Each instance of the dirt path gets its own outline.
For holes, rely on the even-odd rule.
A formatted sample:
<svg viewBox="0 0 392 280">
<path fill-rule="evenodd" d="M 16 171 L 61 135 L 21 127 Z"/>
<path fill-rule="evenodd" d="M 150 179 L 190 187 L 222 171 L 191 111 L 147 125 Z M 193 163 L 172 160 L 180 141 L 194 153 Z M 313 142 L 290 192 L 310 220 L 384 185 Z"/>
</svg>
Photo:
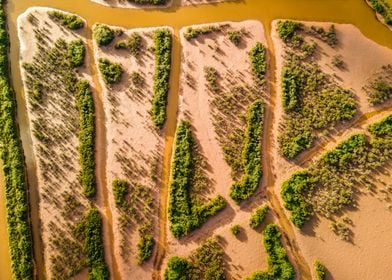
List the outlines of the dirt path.
<svg viewBox="0 0 392 280">
<path fill-rule="evenodd" d="M 98 70 L 93 58 L 92 33 L 90 26 L 87 26 L 87 59 L 86 64 L 91 66 L 91 70 L 93 82 L 94 103 L 95 107 L 96 123 L 95 154 L 95 159 L 96 167 L 95 169 L 97 185 L 97 196 L 96 203 L 101 213 L 103 221 L 103 234 L 106 258 L 110 272 L 111 279 L 117 280 L 121 279 L 117 263 L 114 254 L 114 244 L 113 221 L 111 209 L 109 203 L 109 197 L 106 176 L 106 149 L 107 145 L 106 140 L 105 114 L 103 106 L 102 91 L 98 76 Z"/>
</svg>

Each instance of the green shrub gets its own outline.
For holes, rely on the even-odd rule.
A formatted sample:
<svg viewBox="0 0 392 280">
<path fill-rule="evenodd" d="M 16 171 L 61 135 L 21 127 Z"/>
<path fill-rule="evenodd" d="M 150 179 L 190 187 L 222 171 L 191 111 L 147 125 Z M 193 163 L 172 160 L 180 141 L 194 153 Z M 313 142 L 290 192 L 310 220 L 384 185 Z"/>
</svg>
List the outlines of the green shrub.
<svg viewBox="0 0 392 280">
<path fill-rule="evenodd" d="M 382 79 L 377 79 L 370 83 L 370 90 L 368 94 L 368 98 L 369 102 L 373 105 L 379 105 L 392 98 L 392 84 L 390 84 L 386 81 Z"/>
<path fill-rule="evenodd" d="M 75 30 L 80 29 L 84 27 L 84 21 L 79 17 L 75 15 L 69 14 L 53 10 L 55 11 L 49 11 L 48 14 L 51 19 L 70 29 Z"/>
<path fill-rule="evenodd" d="M 325 42 L 332 47 L 335 47 L 338 43 L 338 41 L 335 27 L 333 24 L 329 27 L 328 31 L 325 31 L 324 28 L 320 27 L 311 26 L 311 28 L 310 33 L 317 38 Z"/>
<path fill-rule="evenodd" d="M 154 85 L 154 91 L 152 103 L 152 118 L 154 123 L 157 128 L 162 128 L 166 119 L 166 112 L 167 98 L 169 91 L 170 84 L 171 56 L 172 36 L 170 30 L 166 29 L 159 29 L 154 32 L 153 37 L 155 53 L 155 62 Z"/>
<path fill-rule="evenodd" d="M 172 167 L 172 175 L 169 192 L 169 213 L 170 229 L 174 236 L 178 238 L 186 235 L 192 230 L 202 225 L 207 219 L 215 214 L 226 206 L 226 202 L 220 195 L 206 203 L 202 204 L 191 200 L 190 191 L 191 187 L 194 182 L 195 165 L 194 152 L 195 144 L 192 135 L 190 124 L 182 120 L 177 129 Z"/>
<path fill-rule="evenodd" d="M 255 229 L 259 227 L 263 222 L 269 210 L 269 209 L 268 205 L 263 205 L 259 207 L 252 213 L 250 220 L 250 222 L 249 224 L 251 228 Z"/>
<path fill-rule="evenodd" d="M 253 48 L 251 50 L 249 55 L 251 63 L 252 72 L 254 77 L 259 81 L 263 81 L 264 80 L 267 69 L 266 56 L 266 50 L 262 43 L 258 42 L 257 42 Z"/>
<path fill-rule="evenodd" d="M 205 26 L 197 28 L 192 27 L 188 27 L 183 34 L 184 38 L 189 41 L 196 38 L 201 35 L 206 35 L 221 30 L 221 28 L 220 26 L 212 25 L 207 25 L 209 26 Z"/>
<path fill-rule="evenodd" d="M 335 55 L 333 58 L 331 63 L 333 63 L 331 64 L 337 68 L 342 69 L 344 68 L 344 61 L 343 61 L 341 56 Z"/>
<path fill-rule="evenodd" d="M 132 55 L 135 56 L 139 55 L 140 52 L 142 47 L 142 38 L 139 33 L 135 33 L 137 32 L 133 33 L 132 33 L 128 39 L 127 44 L 127 46 Z"/>
<path fill-rule="evenodd" d="M 256 100 L 250 107 L 247 116 L 247 129 L 245 135 L 244 146 L 242 152 L 242 158 L 244 169 L 244 173 L 239 182 L 235 182 L 232 186 L 230 192 L 230 197 L 238 203 L 249 198 L 257 189 L 262 176 L 261 144 L 263 128 L 264 107 L 261 100 Z"/>
<path fill-rule="evenodd" d="M 218 83 L 217 81 L 219 76 L 218 72 L 215 68 L 207 66 L 205 66 L 203 70 L 204 70 L 204 77 L 207 82 L 208 87 L 211 91 L 216 92 L 218 92 L 219 88 Z"/>
<path fill-rule="evenodd" d="M 128 192 L 128 183 L 126 180 L 122 179 L 115 179 L 114 181 L 113 179 L 112 185 L 113 193 L 115 201 L 117 207 L 121 207 L 125 206 L 126 202 L 126 196 Z"/>
<path fill-rule="evenodd" d="M 387 0 L 368 0 L 369 3 L 370 1 L 371 6 L 376 12 L 382 16 L 385 21 L 385 23 L 391 26 L 392 26 L 392 8 L 390 4 Z"/>
<path fill-rule="evenodd" d="M 86 81 L 78 81 L 77 85 L 76 100 L 79 113 L 80 128 L 79 135 L 79 146 L 81 170 L 81 180 L 84 194 L 90 198 L 94 197 L 96 193 L 95 164 L 95 111 L 93 95 L 88 82 Z"/>
<path fill-rule="evenodd" d="M 102 24 L 96 24 L 93 29 L 93 36 L 99 46 L 106 46 L 110 44 L 113 40 L 115 36 L 115 31 L 106 25 Z"/>
<path fill-rule="evenodd" d="M 392 115 L 390 115 L 380 121 L 369 126 L 369 130 L 374 136 L 378 137 L 391 136 L 392 134 Z"/>
<path fill-rule="evenodd" d="M 176 256 L 169 258 L 168 265 L 165 271 L 164 278 L 166 280 L 186 280 L 190 279 L 189 275 L 190 263 L 186 260 L 182 258 Z"/>
<path fill-rule="evenodd" d="M 84 44 L 82 40 L 73 40 L 75 41 L 71 41 L 68 45 L 68 56 L 72 67 L 79 67 L 83 65 L 84 63 L 86 51 Z"/>
<path fill-rule="evenodd" d="M 153 250 L 155 243 L 153 236 L 150 234 L 145 234 L 143 235 L 142 235 L 140 240 L 137 246 L 138 246 L 138 260 L 140 264 L 146 261 L 151 258 Z"/>
<path fill-rule="evenodd" d="M 236 224 L 234 226 L 233 224 L 230 228 L 231 233 L 236 236 L 240 233 L 241 229 L 240 225 Z"/>
<path fill-rule="evenodd" d="M 107 85 L 112 85 L 117 83 L 120 82 L 123 72 L 123 70 L 121 64 L 117 63 L 113 63 L 108 60 L 108 59 L 104 58 L 100 58 L 99 61 L 99 69 L 102 75 L 103 79 Z"/>
<path fill-rule="evenodd" d="M 316 278 L 316 280 L 325 280 L 326 278 L 326 270 L 325 266 L 319 261 L 317 259 L 314 263 L 314 267 Z"/>
<path fill-rule="evenodd" d="M 282 247 L 281 238 L 282 234 L 280 232 L 277 226 L 273 224 L 268 224 L 263 232 L 263 240 L 264 246 L 268 255 L 268 270 L 264 272 L 256 272 L 246 279 L 249 280 L 277 280 L 275 279 L 284 280 L 294 280 L 296 275 L 294 268 L 290 262 L 283 246 Z"/>
<path fill-rule="evenodd" d="M 280 38 L 284 40 L 286 42 L 290 41 L 293 37 L 295 35 L 296 31 L 301 30 L 302 26 L 302 24 L 300 23 L 288 20 L 284 20 L 286 21 L 278 21 L 277 26 L 277 30 Z"/>
<path fill-rule="evenodd" d="M 241 41 L 243 34 L 242 32 L 237 30 L 232 30 L 234 31 L 228 31 L 228 37 L 231 42 L 235 45 L 238 46 L 241 42 Z"/>
<path fill-rule="evenodd" d="M 0 141 L 1 147 L 0 152 L 5 182 L 5 194 L 7 214 L 7 230 L 13 277 L 15 279 L 34 280 L 32 245 L 32 240 L 29 219 L 29 212 L 27 192 L 28 188 L 26 180 L 25 165 L 22 146 L 19 136 L 17 123 L 15 118 L 16 114 L 16 106 L 14 93 L 10 84 L 8 54 L 9 40 L 6 25 L 6 16 L 4 10 L 4 6 L 5 1 L 1 1 L 0 18 L 0 102 L 1 106 L 0 115 Z"/>
</svg>

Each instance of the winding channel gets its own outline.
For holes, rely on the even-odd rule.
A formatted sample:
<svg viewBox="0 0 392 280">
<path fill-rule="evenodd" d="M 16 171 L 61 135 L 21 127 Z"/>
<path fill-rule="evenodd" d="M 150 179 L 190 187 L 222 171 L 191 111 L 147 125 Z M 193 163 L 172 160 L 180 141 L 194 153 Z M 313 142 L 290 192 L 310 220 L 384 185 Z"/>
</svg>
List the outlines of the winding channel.
<svg viewBox="0 0 392 280">
<path fill-rule="evenodd" d="M 275 177 L 271 164 L 272 130 L 275 121 L 273 109 L 277 94 L 275 84 L 276 80 L 274 50 L 271 37 L 271 20 L 282 18 L 315 21 L 329 21 L 339 23 L 351 23 L 358 27 L 365 36 L 382 45 L 392 48 L 392 38 L 390 30 L 377 21 L 373 12 L 363 0 L 320 0 L 316 1 L 302 0 L 244 0 L 236 2 L 180 7 L 179 0 L 175 0 L 171 7 L 163 9 L 126 9 L 105 7 L 86 0 L 9 0 L 6 6 L 11 44 L 10 56 L 13 84 L 16 94 L 18 120 L 25 156 L 30 189 L 29 193 L 33 228 L 34 248 L 38 279 L 44 279 L 45 275 L 40 237 L 37 180 L 29 126 L 19 67 L 19 43 L 17 35 L 16 18 L 28 8 L 34 6 L 46 6 L 75 13 L 86 19 L 89 27 L 98 22 L 130 28 L 168 25 L 174 28 L 175 36 L 172 61 L 171 90 L 169 96 L 167 122 L 164 130 L 165 140 L 160 208 L 160 234 L 157 253 L 154 258 L 155 278 L 159 278 L 162 262 L 165 256 L 167 238 L 167 200 L 172 148 L 177 119 L 178 92 L 180 69 L 181 49 L 178 36 L 179 29 L 184 26 L 195 24 L 223 21 L 239 21 L 249 19 L 255 19 L 263 23 L 266 33 L 270 56 L 270 98 L 265 121 L 265 131 L 263 143 L 266 148 L 263 158 L 265 168 L 264 183 L 267 187 L 267 196 L 279 220 L 279 224 L 285 233 L 290 251 L 298 267 L 299 279 L 310 279 L 310 270 L 303 257 L 295 240 L 294 229 L 285 215 L 275 191 Z M 111 212 L 108 203 L 105 172 L 106 144 L 104 116 L 101 98 L 102 94 L 97 80 L 95 66 L 91 66 L 96 91 L 97 121 L 97 178 L 100 190 L 97 202 L 104 215 L 104 237 L 106 246 L 112 249 L 113 239 Z M 8 238 L 5 231 L 1 229 L 0 236 L 2 243 L 0 250 L 0 263 L 1 279 L 11 280 L 9 257 L 6 246 Z M 107 256 L 113 279 L 119 278 L 112 250 Z M 4 207 L 0 207 L 0 229 L 6 228 Z M 91 32 L 87 31 L 87 36 L 91 47 Z M 0 195 L 0 206 L 4 206 L 4 198 Z M 91 57 L 92 52 L 90 47 L 87 54 Z M 4 180 L 0 178 L 3 189 Z"/>
</svg>

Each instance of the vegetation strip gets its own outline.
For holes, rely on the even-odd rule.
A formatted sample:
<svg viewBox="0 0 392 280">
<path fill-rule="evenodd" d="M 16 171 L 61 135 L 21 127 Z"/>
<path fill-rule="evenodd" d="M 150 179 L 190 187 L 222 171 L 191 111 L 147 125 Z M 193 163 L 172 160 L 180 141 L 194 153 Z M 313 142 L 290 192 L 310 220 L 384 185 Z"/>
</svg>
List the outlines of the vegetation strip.
<svg viewBox="0 0 392 280">
<path fill-rule="evenodd" d="M 152 103 L 152 118 L 154 123 L 157 128 L 162 128 L 165 122 L 166 118 L 166 112 L 167 98 L 169 91 L 170 86 L 169 84 L 170 80 L 171 60 L 172 35 L 169 29 L 160 29 L 155 31 L 154 32 L 153 37 L 155 53 L 155 62 L 154 85 L 154 91 Z"/>
<path fill-rule="evenodd" d="M 387 1 L 389 0 L 366 0 L 377 13 L 381 15 L 385 22 L 388 26 L 392 26 L 392 9 L 391 4 Z"/>
<path fill-rule="evenodd" d="M 26 178 L 22 144 L 19 138 L 16 120 L 16 106 L 14 93 L 11 87 L 9 74 L 8 55 L 9 40 L 6 23 L 6 16 L 4 10 L 4 1 L 1 2 L 0 17 L 0 87 L 1 90 L 0 99 L 1 108 L 0 113 L 0 130 L 1 158 L 3 162 L 3 168 L 5 180 L 5 192 L 7 213 L 8 235 L 11 256 L 12 272 L 15 279 L 33 279 L 33 257 L 31 232 L 29 218 L 28 195 L 27 197 L 28 188 Z"/>
<path fill-rule="evenodd" d="M 301 227 L 316 213 L 329 217 L 346 206 L 353 206 L 355 203 L 354 186 L 359 185 L 363 185 L 370 189 L 372 188 L 372 182 L 370 175 L 392 158 L 392 114 L 381 121 L 369 126 L 369 130 L 372 135 L 370 139 L 365 134 L 357 134 L 350 137 L 341 143 L 331 151 L 327 152 L 314 164 L 309 169 L 295 173 L 292 177 L 283 184 L 281 194 L 285 204 L 286 209 L 291 212 L 291 220 L 296 226 Z M 348 239 L 347 230 L 343 229 L 340 223 L 332 224 L 332 229 L 337 233 L 341 233 L 343 239 Z"/>
<path fill-rule="evenodd" d="M 264 246 L 268 255 L 268 270 L 261 272 L 256 272 L 246 279 L 249 280 L 277 280 L 275 279 L 284 280 L 294 280 L 296 275 L 294 268 L 290 262 L 281 241 L 282 234 L 280 232 L 277 225 L 273 224 L 268 224 L 263 232 L 263 240 Z"/>
<path fill-rule="evenodd" d="M 178 238 L 186 235 L 192 230 L 198 227 L 208 219 L 226 206 L 226 202 L 223 197 L 218 195 L 207 203 L 202 203 L 191 199 L 190 192 L 191 186 L 194 182 L 195 170 L 195 161 L 194 154 L 195 144 L 193 138 L 190 124 L 183 120 L 179 125 L 177 129 L 172 167 L 172 175 L 169 193 L 169 220 L 171 223 L 170 228 L 174 236 Z"/>
<path fill-rule="evenodd" d="M 265 218 L 268 213 L 269 209 L 268 205 L 263 205 L 259 207 L 255 209 L 255 210 L 252 214 L 250 219 L 250 223 L 249 224 L 252 229 L 255 229 L 259 227 L 263 222 Z"/>
<path fill-rule="evenodd" d="M 79 17 L 78 16 L 54 10 L 55 11 L 49 11 L 48 14 L 51 19 L 72 30 L 75 30 L 80 29 L 84 27 L 84 21 Z"/>
<path fill-rule="evenodd" d="M 242 159 L 244 167 L 244 173 L 240 181 L 233 184 L 230 191 L 230 197 L 238 203 L 249 198 L 256 190 L 260 182 L 262 175 L 261 145 L 261 141 L 263 128 L 264 106 L 261 100 L 256 100 L 250 107 L 247 117 L 247 127 L 242 155 Z"/>
</svg>

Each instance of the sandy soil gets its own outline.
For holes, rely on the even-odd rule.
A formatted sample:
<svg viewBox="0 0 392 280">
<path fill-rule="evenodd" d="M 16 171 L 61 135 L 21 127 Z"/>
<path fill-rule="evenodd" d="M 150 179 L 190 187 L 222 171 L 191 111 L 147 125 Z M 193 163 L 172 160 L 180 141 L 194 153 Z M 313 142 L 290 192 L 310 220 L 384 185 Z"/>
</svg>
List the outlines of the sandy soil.
<svg viewBox="0 0 392 280">
<path fill-rule="evenodd" d="M 376 193 L 372 194 L 368 192 L 359 196 L 357 210 L 350 210 L 346 213 L 353 221 L 353 244 L 341 240 L 329 229 L 330 221 L 324 218 L 317 217 L 301 232 L 296 230 L 297 241 L 301 248 L 308 263 L 312 265 L 315 259 L 320 259 L 326 266 L 330 272 L 329 279 L 388 279 L 392 271 L 390 267 L 391 258 L 388 254 L 392 245 L 387 233 L 391 230 L 390 225 L 384 222 L 390 219 L 392 214 L 388 207 L 391 203 L 381 189 L 385 189 L 385 184 L 390 184 L 390 179 L 381 174 L 376 181 L 378 186 Z M 321 49 L 318 63 L 325 72 L 336 76 L 338 81 L 343 87 L 352 89 L 357 98 L 360 112 L 354 120 L 339 126 L 327 137 L 315 143 L 315 147 L 305 152 L 295 161 L 288 161 L 279 156 L 277 141 L 273 147 L 273 173 L 278 174 L 276 182 L 277 193 L 279 193 L 282 183 L 290 177 L 293 172 L 312 163 L 325 151 L 331 149 L 341 141 L 354 133 L 364 131 L 368 125 L 391 113 L 391 101 L 379 107 L 373 107 L 368 103 L 366 94 L 363 88 L 372 76 L 384 65 L 392 62 L 392 51 L 373 42 L 366 38 L 354 26 L 346 24 L 335 24 L 339 41 L 339 47 L 334 49 L 316 39 L 317 43 Z M 275 111 L 278 124 L 283 116 L 280 84 L 281 74 L 280 70 L 283 63 L 283 46 L 275 30 L 276 21 L 274 21 L 272 36 L 276 55 L 277 75 L 277 99 Z M 340 71 L 332 67 L 331 62 L 332 56 L 340 54 L 345 64 L 345 69 Z M 328 27 L 327 23 L 309 23 L 304 24 Z M 278 126 L 274 125 L 274 140 L 278 134 Z"/>
<path fill-rule="evenodd" d="M 98 4 L 107 6 L 111 7 L 126 8 L 132 8 L 136 9 L 141 8 L 155 9 L 171 7 L 173 4 L 178 2 L 179 1 L 180 5 L 186 6 L 213 3 L 217 3 L 225 1 L 235 1 L 237 0 L 170 0 L 167 4 L 159 6 L 149 5 L 151 6 L 145 5 L 139 5 L 129 2 L 125 0 L 90 0 Z"/>
<path fill-rule="evenodd" d="M 100 82 L 103 90 L 106 121 L 107 143 L 107 184 L 109 191 L 109 202 L 113 215 L 113 223 L 115 238 L 115 257 L 117 261 L 120 273 L 125 280 L 130 274 L 137 279 L 150 279 L 153 271 L 152 260 L 147 262 L 141 266 L 137 264 L 137 244 L 139 240 L 138 225 L 134 223 L 122 230 L 120 227 L 119 220 L 122 214 L 115 205 L 111 188 L 113 180 L 117 178 L 126 179 L 133 186 L 140 184 L 148 192 L 153 201 L 152 210 L 147 214 L 141 208 L 137 209 L 145 219 L 152 222 L 154 239 L 158 241 L 158 220 L 159 186 L 160 170 L 155 170 L 158 181 L 153 179 L 151 175 L 155 165 L 159 167 L 162 163 L 163 138 L 160 132 L 154 128 L 150 114 L 152 96 L 153 92 L 153 79 L 155 63 L 155 57 L 151 47 L 153 46 L 152 35 L 157 28 L 147 28 L 141 29 L 123 30 L 123 34 L 115 41 L 125 40 L 131 33 L 138 32 L 142 37 L 143 49 L 137 58 L 131 55 L 128 50 L 116 50 L 113 43 L 107 47 L 99 48 L 94 42 L 94 55 L 97 63 L 99 58 L 107 58 L 112 62 L 121 63 L 124 73 L 121 82 L 108 88 L 100 78 Z M 143 86 L 139 88 L 132 84 L 130 78 L 131 72 L 139 72 L 145 81 Z"/>
<path fill-rule="evenodd" d="M 33 109 L 27 92 L 26 73 L 21 66 L 22 77 L 24 84 L 25 97 L 28 105 L 28 113 L 31 129 L 33 126 L 33 122 L 40 118 L 40 123 L 47 122 L 49 133 L 57 133 L 55 144 L 45 145 L 32 136 L 33 146 L 37 169 L 38 185 L 40 202 L 39 209 L 41 224 L 41 237 L 43 242 L 45 263 L 48 279 L 51 278 L 51 268 L 53 264 L 52 257 L 63 257 L 56 248 L 55 242 L 59 237 L 66 238 L 66 242 L 74 241 L 70 227 L 76 225 L 78 216 L 68 217 L 62 212 L 67 211 L 67 204 L 64 197 L 64 193 L 70 193 L 85 210 L 89 203 L 83 195 L 81 185 L 77 177 L 80 171 L 77 133 L 68 129 L 79 122 L 79 115 L 76 109 L 74 97 L 66 101 L 60 94 L 60 88 L 46 93 L 47 98 L 41 103 L 43 110 L 38 111 Z M 38 29 L 49 37 L 45 40 L 50 44 L 61 38 L 68 42 L 77 39 L 81 39 L 85 42 L 83 30 L 79 32 L 72 32 L 56 24 L 48 17 L 46 8 L 30 8 L 18 18 L 18 33 L 20 41 L 20 65 L 26 62 L 31 62 L 37 51 L 37 40 L 34 34 L 34 29 Z M 89 80 L 89 76 L 86 68 L 82 67 L 79 72 L 79 77 Z M 67 102 L 66 108 L 63 106 Z"/>
<path fill-rule="evenodd" d="M 193 128 L 193 135 L 198 144 L 201 153 L 207 164 L 207 168 L 204 170 L 211 183 L 207 191 L 207 197 L 212 197 L 221 194 L 228 202 L 227 208 L 210 219 L 197 230 L 181 240 L 177 240 L 170 233 L 168 239 L 168 248 L 166 261 L 172 255 L 187 256 L 207 238 L 216 235 L 221 236 L 224 241 L 223 247 L 226 254 L 228 272 L 233 279 L 242 279 L 257 270 L 267 269 L 266 254 L 261 242 L 261 234 L 249 228 L 249 218 L 252 210 L 262 202 L 260 194 L 249 203 L 240 208 L 229 196 L 229 189 L 232 182 L 230 174 L 230 169 L 223 157 L 222 149 L 219 144 L 213 123 L 211 101 L 213 97 L 206 85 L 204 74 L 204 66 L 213 67 L 218 70 L 220 78 L 218 83 L 227 91 L 231 80 L 243 85 L 253 83 L 249 64 L 243 62 L 248 61 L 248 51 L 254 46 L 255 42 L 260 41 L 265 45 L 264 31 L 261 23 L 254 21 L 245 21 L 238 23 L 230 22 L 218 23 L 226 26 L 223 30 L 239 29 L 244 28 L 248 33 L 238 47 L 231 43 L 224 32 L 216 32 L 206 35 L 202 35 L 188 42 L 183 35 L 187 27 L 183 28 L 180 32 L 180 36 L 182 47 L 182 54 L 180 84 L 179 113 L 178 121 L 185 119 L 190 120 Z M 237 238 L 229 231 L 232 224 L 239 224 L 243 231 Z M 196 28 L 201 26 L 192 26 Z"/>
</svg>

